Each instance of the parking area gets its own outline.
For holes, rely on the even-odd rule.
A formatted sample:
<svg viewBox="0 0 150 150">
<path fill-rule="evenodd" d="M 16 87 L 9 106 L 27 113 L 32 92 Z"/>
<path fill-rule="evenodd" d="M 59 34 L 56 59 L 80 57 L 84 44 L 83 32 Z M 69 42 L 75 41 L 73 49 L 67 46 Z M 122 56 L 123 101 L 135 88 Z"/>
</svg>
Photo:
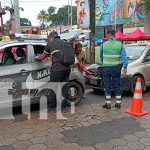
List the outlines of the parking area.
<svg viewBox="0 0 150 150">
<path fill-rule="evenodd" d="M 26 115 L 20 114 L 15 114 L 15 120 L 0 120 L 0 150 L 64 150 L 140 150 L 150 150 L 150 118 L 149 114 L 145 116 L 139 117 L 132 116 L 125 113 L 125 110 L 130 107 L 132 98 L 128 93 L 124 94 L 122 107 L 119 111 L 114 107 L 115 101 L 112 101 L 112 110 L 104 110 L 102 106 L 104 102 L 104 98 L 103 93 L 94 93 L 92 89 L 87 89 L 85 96 L 86 98 L 77 106 L 75 110 L 75 114 L 71 114 L 69 108 L 67 108 L 67 111 L 63 113 L 67 120 L 57 120 L 55 112 L 51 111 L 48 115 L 48 120 L 39 120 L 39 111 L 32 111 L 31 119 L 27 120 Z M 143 109 L 150 111 L 150 89 L 147 92 L 143 94 L 144 105 Z"/>
</svg>

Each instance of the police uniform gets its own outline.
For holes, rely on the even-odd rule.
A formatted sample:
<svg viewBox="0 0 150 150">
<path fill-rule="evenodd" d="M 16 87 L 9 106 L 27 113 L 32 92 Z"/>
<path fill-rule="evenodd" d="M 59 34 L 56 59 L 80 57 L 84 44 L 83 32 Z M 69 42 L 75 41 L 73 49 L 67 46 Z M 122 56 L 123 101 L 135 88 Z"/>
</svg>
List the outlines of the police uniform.
<svg viewBox="0 0 150 150">
<path fill-rule="evenodd" d="M 121 69 L 123 65 L 123 69 L 127 70 L 127 64 L 128 64 L 125 50 L 122 43 L 118 41 L 113 38 L 110 38 L 108 41 L 104 42 L 101 48 L 100 54 L 101 62 L 103 67 L 102 71 L 102 75 L 104 86 L 105 97 L 106 99 L 105 104 L 102 108 L 111 109 L 111 86 L 113 82 L 113 88 L 115 93 L 116 101 L 115 107 L 120 108 L 121 106 Z M 111 30 L 110 30 L 106 33 L 115 35 L 115 31 Z"/>
</svg>

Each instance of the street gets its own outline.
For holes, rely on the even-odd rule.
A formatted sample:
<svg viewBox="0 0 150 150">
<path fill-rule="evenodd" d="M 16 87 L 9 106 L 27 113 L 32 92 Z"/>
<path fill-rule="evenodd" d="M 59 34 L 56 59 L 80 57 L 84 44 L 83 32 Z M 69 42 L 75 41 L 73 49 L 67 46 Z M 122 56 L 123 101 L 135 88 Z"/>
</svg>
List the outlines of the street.
<svg viewBox="0 0 150 150">
<path fill-rule="evenodd" d="M 53 111 L 48 114 L 48 120 L 39 120 L 39 115 L 38 110 L 32 111 L 31 115 L 31 119 L 27 120 L 26 116 L 17 112 L 14 120 L 0 120 L 0 150 L 65 150 L 150 150 L 150 119 L 149 114 L 145 116 L 139 117 L 132 116 L 125 113 L 125 110 L 130 107 L 131 103 L 132 97 L 128 92 L 123 95 L 123 102 L 121 110 L 118 110 L 114 107 L 115 101 L 112 102 L 112 110 L 104 110 L 102 106 L 104 102 L 104 97 L 102 92 L 98 93 L 94 93 L 92 89 L 87 89 L 85 96 L 86 98 L 82 100 L 80 104 L 76 107 L 75 114 L 71 114 L 69 107 L 63 115 L 69 119 L 65 120 L 57 120 L 56 115 Z M 148 89 L 146 93 L 143 94 L 144 105 L 143 110 L 150 111 L 150 89 Z"/>
</svg>

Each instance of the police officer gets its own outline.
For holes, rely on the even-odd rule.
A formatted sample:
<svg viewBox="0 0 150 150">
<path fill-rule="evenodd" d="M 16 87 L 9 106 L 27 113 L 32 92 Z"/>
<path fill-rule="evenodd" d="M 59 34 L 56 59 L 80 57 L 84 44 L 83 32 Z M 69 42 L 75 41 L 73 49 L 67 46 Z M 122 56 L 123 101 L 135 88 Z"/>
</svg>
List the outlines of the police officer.
<svg viewBox="0 0 150 150">
<path fill-rule="evenodd" d="M 127 67 L 128 63 L 125 49 L 124 48 L 122 43 L 118 41 L 115 40 L 115 31 L 113 30 L 109 30 L 108 29 L 107 34 L 108 41 L 104 42 L 101 48 L 100 55 L 100 59 L 103 67 L 102 70 L 102 76 L 104 85 L 105 99 L 105 105 L 102 107 L 106 109 L 111 109 L 111 81 L 113 81 L 114 90 L 115 94 L 116 102 L 115 107 L 117 108 L 121 108 L 121 70 L 123 66 L 123 68 L 122 72 L 125 76 L 127 73 Z"/>
<path fill-rule="evenodd" d="M 71 71 L 70 67 L 67 67 L 60 63 L 60 56 L 59 58 L 60 54 L 59 50 L 61 46 L 62 45 L 60 45 L 62 41 L 61 41 L 60 37 L 59 37 L 57 32 L 53 31 L 49 34 L 48 38 L 48 42 L 46 48 L 44 52 L 39 58 L 39 60 L 41 60 L 45 59 L 45 58 L 50 56 L 50 57 L 52 60 L 52 64 L 50 78 L 50 82 L 67 82 L 69 79 L 70 71 Z M 50 106 L 56 106 L 56 97 L 54 96 L 50 96 L 52 97 L 51 100 Z M 63 100 L 62 104 L 62 108 L 63 110 L 66 106 L 66 100 L 67 99 Z M 67 94 L 67 93 L 68 92 L 64 93 Z M 66 96 L 67 98 L 67 95 Z"/>
</svg>

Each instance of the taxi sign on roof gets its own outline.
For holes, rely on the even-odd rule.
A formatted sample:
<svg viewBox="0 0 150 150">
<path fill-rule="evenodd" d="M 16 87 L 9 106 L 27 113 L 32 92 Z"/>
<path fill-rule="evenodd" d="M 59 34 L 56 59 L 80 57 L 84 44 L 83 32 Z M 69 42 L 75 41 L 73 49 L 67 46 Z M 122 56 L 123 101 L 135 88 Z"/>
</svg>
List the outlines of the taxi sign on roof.
<svg viewBox="0 0 150 150">
<path fill-rule="evenodd" d="M 42 35 L 28 34 L 20 34 L 16 33 L 15 36 L 17 38 L 23 39 L 34 40 L 46 40 L 47 38 L 47 36 L 46 35 Z"/>
<path fill-rule="evenodd" d="M 2 41 L 10 41 L 10 37 L 8 36 L 3 36 L 2 39 Z"/>
</svg>

